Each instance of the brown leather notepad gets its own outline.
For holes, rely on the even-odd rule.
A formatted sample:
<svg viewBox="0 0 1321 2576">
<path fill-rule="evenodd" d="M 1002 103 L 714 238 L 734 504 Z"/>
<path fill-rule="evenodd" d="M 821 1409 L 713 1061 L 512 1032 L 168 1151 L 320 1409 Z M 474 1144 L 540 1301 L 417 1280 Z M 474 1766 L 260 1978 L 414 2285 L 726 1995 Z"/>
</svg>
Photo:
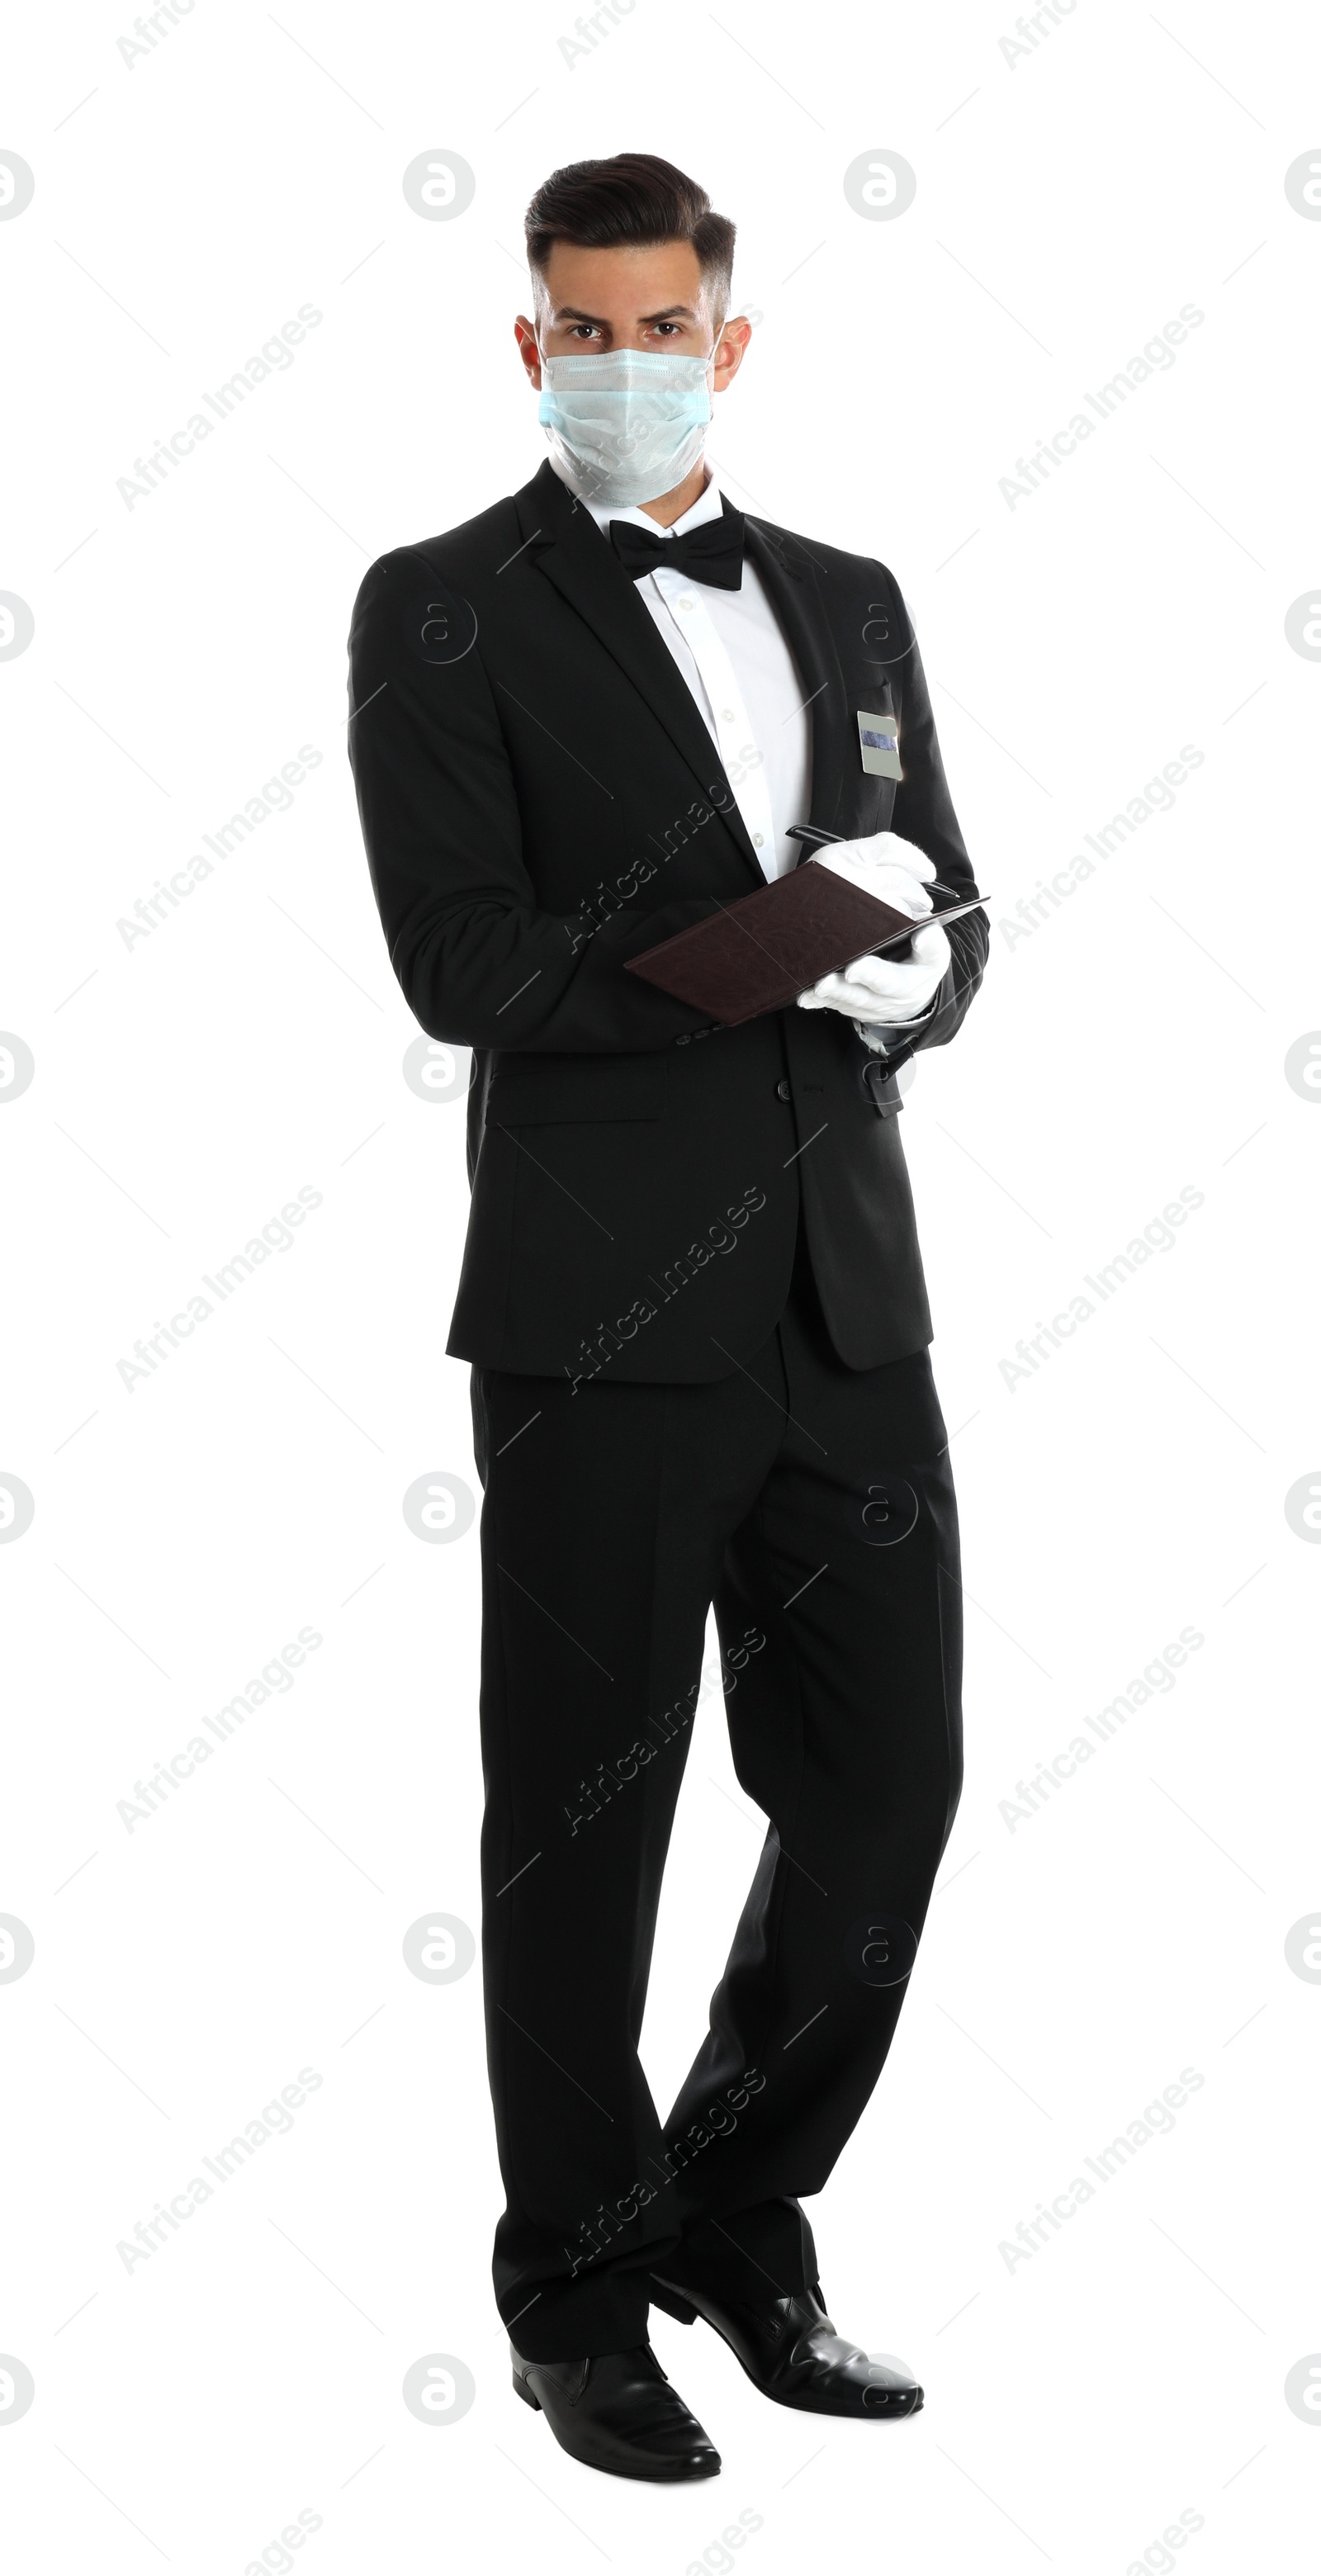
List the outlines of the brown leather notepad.
<svg viewBox="0 0 1321 2576">
<path fill-rule="evenodd" d="M 805 860 L 789 873 L 625 963 L 632 972 L 730 1027 L 792 1004 L 800 992 L 866 954 L 904 945 L 914 930 L 933 920 L 944 921 L 978 908 L 981 897 L 946 906 L 917 921 L 847 881 L 819 861 Z"/>
</svg>

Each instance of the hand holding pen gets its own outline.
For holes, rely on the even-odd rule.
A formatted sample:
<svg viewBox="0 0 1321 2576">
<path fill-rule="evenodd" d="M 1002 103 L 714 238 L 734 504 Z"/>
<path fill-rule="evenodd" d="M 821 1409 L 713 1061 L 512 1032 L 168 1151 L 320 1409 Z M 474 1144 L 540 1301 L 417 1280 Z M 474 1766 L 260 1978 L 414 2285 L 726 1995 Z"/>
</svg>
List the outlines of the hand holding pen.
<svg viewBox="0 0 1321 2576">
<path fill-rule="evenodd" d="M 797 998 L 804 1009 L 832 1008 L 864 1026 L 901 1028 L 925 1016 L 950 966 L 949 939 L 937 920 L 929 920 L 906 941 L 860 958 L 841 972 L 825 977 Z M 916 920 L 941 910 L 962 912 L 974 907 L 935 877 L 934 863 L 917 847 L 890 831 L 850 840 L 816 825 L 789 826 L 788 837 L 806 844 L 806 854 Z M 951 904 L 937 908 L 933 893 L 953 897 Z"/>
</svg>

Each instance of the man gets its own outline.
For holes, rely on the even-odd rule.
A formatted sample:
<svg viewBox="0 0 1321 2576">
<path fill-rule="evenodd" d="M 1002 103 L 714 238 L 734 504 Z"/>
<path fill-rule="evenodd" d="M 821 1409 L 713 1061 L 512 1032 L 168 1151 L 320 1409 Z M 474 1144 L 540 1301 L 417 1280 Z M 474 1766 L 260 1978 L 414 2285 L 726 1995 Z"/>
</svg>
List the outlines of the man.
<svg viewBox="0 0 1321 2576">
<path fill-rule="evenodd" d="M 702 454 L 711 401 L 737 374 L 751 326 L 727 314 L 734 227 L 669 163 L 628 153 L 555 172 L 528 209 L 532 309 L 514 327 L 551 453 L 523 489 L 452 532 L 384 556 L 362 584 L 351 634 L 351 752 L 374 887 L 396 975 L 423 1030 L 474 1049 L 469 1128 L 470 1227 L 448 1351 L 470 1362 L 483 1511 L 484 1957 L 490 2079 L 506 2200 L 493 2267 L 518 2390 L 577 2459 L 638 2479 L 702 2477 L 721 2463 L 649 2347 L 648 2304 L 713 2325 L 769 2398 L 805 2410 L 881 2420 L 915 2411 L 923 2393 L 903 2366 L 869 2362 L 826 2315 L 802 2194 L 821 2190 L 884 2062 L 961 1783 L 959 1559 L 947 1439 L 926 1350 L 932 1332 L 899 1133 L 897 1071 L 916 1049 L 952 1038 L 982 976 L 985 915 L 916 931 L 903 963 L 874 955 L 745 1026 L 716 1027 L 625 964 L 797 864 L 808 848 L 912 917 L 976 890 L 945 782 L 920 660 L 897 584 L 884 567 L 744 516 L 719 491 Z M 654 1924 L 712 1604 L 723 1648 L 733 1762 L 770 1824 L 694 2066 L 662 2125 L 637 2058 Z"/>
</svg>

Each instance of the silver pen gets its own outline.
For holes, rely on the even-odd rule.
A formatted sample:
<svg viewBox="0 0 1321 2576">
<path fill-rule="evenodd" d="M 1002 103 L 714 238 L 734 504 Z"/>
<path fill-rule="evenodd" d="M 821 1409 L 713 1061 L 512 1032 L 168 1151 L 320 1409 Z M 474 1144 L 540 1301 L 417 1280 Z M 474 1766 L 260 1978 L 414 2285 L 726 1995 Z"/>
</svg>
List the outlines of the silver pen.
<svg viewBox="0 0 1321 2576">
<path fill-rule="evenodd" d="M 942 909 L 934 907 L 930 915 L 916 918 L 914 927 L 925 927 L 933 920 L 940 920 L 948 915 L 965 913 L 978 908 L 992 898 L 986 896 L 958 899 L 957 890 L 938 880 L 923 880 L 939 893 L 954 896 L 955 903 Z M 806 844 L 810 851 L 846 841 L 850 836 L 839 834 L 822 827 L 808 824 L 786 827 L 786 836 Z"/>
</svg>

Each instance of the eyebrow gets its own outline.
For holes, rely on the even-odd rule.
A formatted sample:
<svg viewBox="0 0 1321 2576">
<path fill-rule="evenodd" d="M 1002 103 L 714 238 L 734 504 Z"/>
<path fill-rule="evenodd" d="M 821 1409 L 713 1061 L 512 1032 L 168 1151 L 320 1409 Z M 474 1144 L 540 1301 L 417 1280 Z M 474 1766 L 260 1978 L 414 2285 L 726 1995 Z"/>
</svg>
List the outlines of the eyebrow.
<svg viewBox="0 0 1321 2576">
<path fill-rule="evenodd" d="M 566 304 L 556 309 L 554 319 L 556 323 L 566 320 L 589 323 L 596 327 L 608 328 L 612 327 L 605 319 Z M 692 309 L 682 304 L 676 304 L 660 311 L 639 317 L 644 324 L 654 324 L 669 319 L 684 319 L 695 322 L 697 317 Z"/>
</svg>

